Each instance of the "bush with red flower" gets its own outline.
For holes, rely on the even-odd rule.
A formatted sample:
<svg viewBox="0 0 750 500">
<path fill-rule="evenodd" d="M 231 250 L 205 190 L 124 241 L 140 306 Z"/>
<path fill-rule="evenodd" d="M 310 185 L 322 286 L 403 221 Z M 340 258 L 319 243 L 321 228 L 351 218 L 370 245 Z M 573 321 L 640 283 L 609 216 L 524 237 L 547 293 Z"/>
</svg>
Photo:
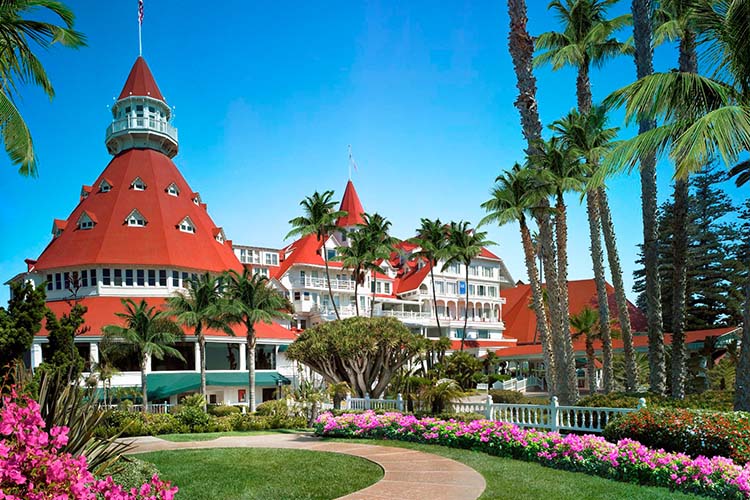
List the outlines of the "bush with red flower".
<svg viewBox="0 0 750 500">
<path fill-rule="evenodd" d="M 88 470 L 85 456 L 76 457 L 60 451 L 68 442 L 68 429 L 64 427 L 53 427 L 47 432 L 37 402 L 25 396 L 18 396 L 14 391 L 10 397 L 4 397 L 0 415 L 0 500 L 96 500 L 100 499 L 115 500 L 172 500 L 178 489 L 154 475 L 150 482 L 128 491 L 118 485 L 109 477 L 104 480 L 97 480 Z"/>
</svg>

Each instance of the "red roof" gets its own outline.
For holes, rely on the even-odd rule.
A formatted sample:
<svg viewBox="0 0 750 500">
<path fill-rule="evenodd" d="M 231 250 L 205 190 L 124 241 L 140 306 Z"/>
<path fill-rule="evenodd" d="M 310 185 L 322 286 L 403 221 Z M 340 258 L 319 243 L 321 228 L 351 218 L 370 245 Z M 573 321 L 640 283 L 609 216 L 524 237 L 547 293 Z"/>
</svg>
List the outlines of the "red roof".
<svg viewBox="0 0 750 500">
<path fill-rule="evenodd" d="M 401 294 L 417 289 L 423 282 L 428 275 L 430 270 L 430 264 L 425 263 L 421 269 L 410 270 L 401 278 L 398 281 L 396 293 Z"/>
<path fill-rule="evenodd" d="M 166 102 L 158 87 L 152 74 L 144 58 L 140 55 L 136 60 L 129 74 L 125 84 L 117 100 L 132 96 L 146 96 L 161 100 Z"/>
<path fill-rule="evenodd" d="M 519 344 L 536 343 L 536 315 L 531 307 L 532 301 L 530 286 L 525 284 L 501 291 L 501 296 L 506 298 L 506 304 L 503 308 L 503 320 L 506 327 L 505 334 L 518 340 Z M 575 280 L 568 282 L 569 306 L 570 314 L 577 314 L 586 306 L 597 308 L 596 287 L 594 280 Z M 647 318 L 636 306 L 628 302 L 632 330 L 636 332 L 647 330 Z M 616 320 L 617 312 L 613 286 L 607 284 L 608 301 L 610 309 L 610 317 Z"/>
<path fill-rule="evenodd" d="M 498 256 L 485 248 L 482 248 L 482 249 L 479 256 L 485 258 L 497 260 L 502 260 Z"/>
<path fill-rule="evenodd" d="M 88 297 L 81 300 L 80 304 L 88 308 L 84 317 L 85 325 L 88 329 L 83 337 L 96 337 L 101 336 L 103 327 L 110 324 L 116 324 L 123 325 L 122 321 L 115 313 L 124 312 L 124 308 L 119 297 Z M 259 321 L 255 326 L 257 336 L 259 340 L 267 339 L 272 340 L 287 340 L 292 341 L 296 339 L 296 335 L 291 331 L 276 323 L 268 324 Z M 69 313 L 71 306 L 68 302 L 62 301 L 47 302 L 47 306 L 58 318 L 63 314 Z M 159 310 L 164 309 L 166 299 L 158 297 L 146 297 L 145 299 L 150 306 L 156 306 Z M 247 333 L 242 325 L 232 325 L 235 336 L 244 338 Z M 206 336 L 229 337 L 225 332 L 213 330 L 207 330 Z M 38 336 L 48 336 L 44 325 Z M 190 337 L 192 333 L 191 329 L 185 328 L 186 336 Z M 132 298 L 138 304 L 142 297 Z"/>
<path fill-rule="evenodd" d="M 510 345 L 514 345 L 512 339 L 502 341 L 480 340 L 468 339 L 464 341 L 464 349 L 487 348 L 493 348 L 506 347 Z M 461 342 L 460 340 L 451 340 L 451 350 L 460 350 Z M 501 351 L 505 353 L 505 348 Z M 499 348 L 496 352 L 500 352 Z"/>
<path fill-rule="evenodd" d="M 340 227 L 347 227 L 354 226 L 358 224 L 363 224 L 364 220 L 362 216 L 364 210 L 358 195 L 351 180 L 349 180 L 346 187 L 340 206 L 340 210 L 348 212 L 346 216 L 339 218 L 336 224 Z"/>
<path fill-rule="evenodd" d="M 204 271 L 219 272 L 230 269 L 242 270 L 241 266 L 228 242 L 220 243 L 213 237 L 213 230 L 216 226 L 205 210 L 195 205 L 187 193 L 193 192 L 172 161 L 162 153 L 148 149 L 130 149 L 114 157 L 97 180 L 95 186 L 105 177 L 111 179 L 112 189 L 108 192 L 94 192 L 80 202 L 67 219 L 68 229 L 50 243 L 38 259 L 37 269 L 42 270 L 62 267 L 98 264 L 170 266 Z M 124 220 L 136 208 L 147 220 L 146 227 L 128 227 Z M 76 223 L 84 211 L 97 223 L 92 229 L 76 229 Z M 180 232 L 176 225 L 188 216 L 195 226 L 195 233 Z M 143 191 L 131 189 L 129 184 L 139 176 L 148 187 Z M 163 189 L 173 182 L 178 186 L 181 196 L 171 196 Z"/>
<path fill-rule="evenodd" d="M 279 279 L 284 275 L 293 264 L 304 264 L 324 266 L 325 263 L 319 251 L 323 245 L 323 242 L 317 239 L 317 235 L 311 234 L 299 239 L 281 250 L 280 257 L 282 260 L 278 268 L 274 270 L 271 277 Z M 335 261 L 328 261 L 329 267 L 342 268 L 341 262 Z M 290 253 L 288 257 L 284 258 L 286 253 Z"/>
</svg>

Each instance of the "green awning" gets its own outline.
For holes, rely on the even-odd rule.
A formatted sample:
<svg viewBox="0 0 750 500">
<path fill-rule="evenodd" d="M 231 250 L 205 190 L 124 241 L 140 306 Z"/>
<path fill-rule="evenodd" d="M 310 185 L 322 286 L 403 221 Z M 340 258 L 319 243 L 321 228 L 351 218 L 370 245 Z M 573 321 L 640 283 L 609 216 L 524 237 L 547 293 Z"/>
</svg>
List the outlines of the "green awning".
<svg viewBox="0 0 750 500">
<path fill-rule="evenodd" d="M 173 395 L 200 389 L 200 373 L 194 372 L 161 372 L 148 374 L 147 379 L 149 399 L 163 399 Z M 211 386 L 245 386 L 248 382 L 248 375 L 246 371 L 236 371 L 232 372 L 206 372 L 206 385 Z M 280 380 L 283 385 L 292 384 L 290 380 L 277 372 L 273 371 L 256 372 L 256 386 L 275 387 Z"/>
</svg>

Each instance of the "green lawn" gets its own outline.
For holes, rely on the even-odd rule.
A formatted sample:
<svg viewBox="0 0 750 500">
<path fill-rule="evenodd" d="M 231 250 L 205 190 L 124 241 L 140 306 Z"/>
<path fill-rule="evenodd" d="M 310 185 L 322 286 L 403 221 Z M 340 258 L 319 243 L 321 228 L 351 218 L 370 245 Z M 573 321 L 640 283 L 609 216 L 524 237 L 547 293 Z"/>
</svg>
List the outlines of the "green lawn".
<svg viewBox="0 0 750 500">
<path fill-rule="evenodd" d="M 696 496 L 673 492 L 663 488 L 647 487 L 613 481 L 590 475 L 552 469 L 533 463 L 491 456 L 485 453 L 450 448 L 441 446 L 392 441 L 370 440 L 335 439 L 341 442 L 355 442 L 413 449 L 446 457 L 464 463 L 482 474 L 488 484 L 481 499 L 528 499 L 561 500 L 573 499 L 580 500 L 623 499 L 656 500 L 702 498 Z"/>
<path fill-rule="evenodd" d="M 172 481 L 180 490 L 177 496 L 180 500 L 311 499 L 334 499 L 366 487 L 383 478 L 383 471 L 377 464 L 361 458 L 340 454 L 302 450 L 250 448 L 220 448 L 215 449 L 163 451 L 136 455 L 141 459 L 155 464 L 159 470 L 161 478 Z"/>
<path fill-rule="evenodd" d="M 205 433 L 179 434 L 167 434 L 155 436 L 158 438 L 173 442 L 207 441 L 213 440 L 220 437 L 231 436 L 241 436 L 264 435 L 276 433 L 296 433 L 296 430 L 283 430 L 250 431 L 211 432 Z"/>
</svg>

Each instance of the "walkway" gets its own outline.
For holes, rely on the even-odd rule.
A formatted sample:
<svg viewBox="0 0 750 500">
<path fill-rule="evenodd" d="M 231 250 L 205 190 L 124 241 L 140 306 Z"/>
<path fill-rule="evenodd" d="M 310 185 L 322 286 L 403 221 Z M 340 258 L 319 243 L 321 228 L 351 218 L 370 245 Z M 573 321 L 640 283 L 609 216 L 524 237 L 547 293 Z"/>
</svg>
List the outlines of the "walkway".
<svg viewBox="0 0 750 500">
<path fill-rule="evenodd" d="M 473 469 L 459 462 L 435 455 L 413 450 L 365 444 L 325 441 L 307 434 L 269 434 L 253 436 L 228 436 L 209 441 L 181 442 L 172 442 L 149 436 L 132 438 L 133 449 L 128 453 L 138 453 L 167 450 L 210 448 L 228 448 L 247 447 L 300 449 L 347 454 L 367 459 L 381 466 L 384 471 L 383 479 L 364 489 L 341 498 L 348 499 L 389 499 L 474 500 L 482 494 L 486 485 L 483 477 Z"/>
</svg>

